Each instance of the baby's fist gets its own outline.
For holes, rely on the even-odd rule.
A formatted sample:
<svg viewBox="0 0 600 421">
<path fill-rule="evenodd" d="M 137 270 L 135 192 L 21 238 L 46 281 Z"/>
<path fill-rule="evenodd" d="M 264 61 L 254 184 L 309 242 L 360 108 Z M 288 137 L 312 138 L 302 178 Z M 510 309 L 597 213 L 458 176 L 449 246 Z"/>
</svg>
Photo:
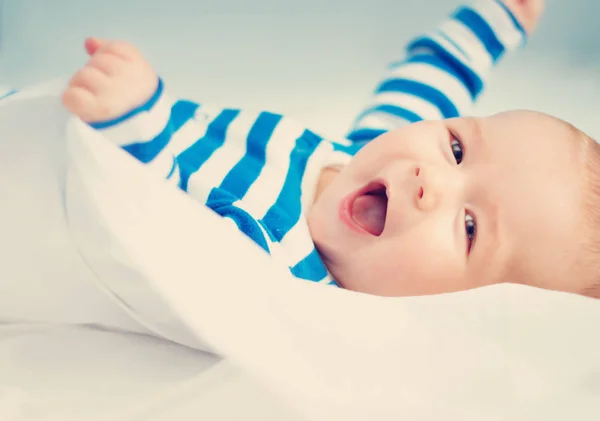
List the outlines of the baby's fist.
<svg viewBox="0 0 600 421">
<path fill-rule="evenodd" d="M 72 77 L 67 88 L 63 94 L 62 100 L 64 105 L 69 111 L 88 123 L 94 123 L 118 118 L 133 109 L 144 104 L 154 93 L 158 85 L 158 77 L 156 73 L 138 50 L 130 44 L 120 41 L 108 41 L 91 38 L 86 40 L 85 47 L 90 59 L 87 64 Z"/>
<path fill-rule="evenodd" d="M 530 34 L 534 32 L 541 16 L 544 10 L 545 0 L 502 0 L 509 10 L 512 12 L 528 34 Z"/>
</svg>

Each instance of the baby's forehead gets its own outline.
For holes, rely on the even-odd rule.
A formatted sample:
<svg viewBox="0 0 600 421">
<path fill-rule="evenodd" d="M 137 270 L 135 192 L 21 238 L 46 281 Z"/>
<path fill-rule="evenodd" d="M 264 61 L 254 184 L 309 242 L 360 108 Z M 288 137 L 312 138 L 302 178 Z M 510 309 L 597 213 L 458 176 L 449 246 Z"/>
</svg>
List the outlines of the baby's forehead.
<svg viewBox="0 0 600 421">
<path fill-rule="evenodd" d="M 500 189 L 514 200 L 522 200 L 533 202 L 534 208 L 540 211 L 550 203 L 563 202 L 568 198 L 580 198 L 583 173 L 583 149 L 584 143 L 580 134 L 574 127 L 553 117 L 540 113 L 528 111 L 514 111 L 496 115 L 483 120 L 481 124 L 480 135 L 488 150 L 487 154 L 481 158 L 483 164 L 492 168 L 492 183 L 497 184 Z"/>
<path fill-rule="evenodd" d="M 519 267 L 526 273 L 539 275 L 538 279 L 550 279 L 570 266 L 569 260 L 574 258 L 581 242 L 579 237 L 581 216 L 582 178 L 581 141 L 578 131 L 567 123 L 541 113 L 524 111 L 498 114 L 481 120 L 481 135 L 489 146 L 489 166 L 496 169 L 490 172 L 488 193 L 497 203 L 502 225 L 502 231 L 512 256 L 513 267 Z"/>
<path fill-rule="evenodd" d="M 503 127 L 507 130 L 521 131 L 523 130 L 535 132 L 539 134 L 548 134 L 553 133 L 559 138 L 574 140 L 581 132 L 569 123 L 551 115 L 541 112 L 529 110 L 511 110 L 492 115 L 481 119 L 486 125 L 498 125 Z"/>
<path fill-rule="evenodd" d="M 573 170 L 580 169 L 582 162 L 581 152 L 583 145 L 583 137 L 580 131 L 570 124 L 547 114 L 531 111 L 509 111 L 481 119 L 479 124 L 481 128 L 480 133 L 486 144 L 490 146 L 492 155 L 497 154 L 499 158 L 507 157 L 516 160 L 523 157 L 530 158 L 522 161 L 535 169 L 534 161 L 539 161 L 537 167 L 548 166 L 553 167 L 566 166 Z"/>
</svg>

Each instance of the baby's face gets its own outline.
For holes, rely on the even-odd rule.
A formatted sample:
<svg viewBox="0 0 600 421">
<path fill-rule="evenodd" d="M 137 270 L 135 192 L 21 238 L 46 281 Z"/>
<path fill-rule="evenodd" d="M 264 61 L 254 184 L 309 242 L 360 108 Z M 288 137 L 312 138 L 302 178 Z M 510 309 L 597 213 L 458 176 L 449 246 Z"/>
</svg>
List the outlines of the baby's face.
<svg viewBox="0 0 600 421">
<path fill-rule="evenodd" d="M 486 118 L 464 118 L 417 123 L 382 135 L 364 147 L 347 166 L 320 193 L 308 216 L 311 234 L 328 268 L 336 280 L 347 289 L 384 296 L 422 295 L 457 291 L 503 282 L 524 283 L 543 288 L 572 292 L 583 290 L 582 280 L 567 271 L 579 252 L 580 197 L 581 191 L 578 141 L 574 140 L 575 133 L 569 126 L 549 116 L 531 112 L 509 112 Z"/>
</svg>

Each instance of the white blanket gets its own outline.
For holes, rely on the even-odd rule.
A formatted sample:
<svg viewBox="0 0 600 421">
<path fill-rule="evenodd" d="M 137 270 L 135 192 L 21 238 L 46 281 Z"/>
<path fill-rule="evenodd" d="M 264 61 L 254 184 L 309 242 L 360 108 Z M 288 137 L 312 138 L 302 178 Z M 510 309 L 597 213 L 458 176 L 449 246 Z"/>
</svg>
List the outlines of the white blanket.
<svg viewBox="0 0 600 421">
<path fill-rule="evenodd" d="M 596 420 L 600 413 L 600 306 L 596 300 L 517 286 L 498 286 L 456 294 L 414 298 L 384 299 L 294 280 L 284 268 L 275 267 L 261 250 L 217 217 L 165 182 L 153 178 L 141 165 L 80 122 L 65 115 L 52 91 L 41 90 L 25 100 L 14 99 L 0 108 L 0 144 L 2 148 L 2 192 L 29 198 L 9 213 L 1 213 L 0 221 L 20 247 L 2 248 L 2 255 L 9 256 L 11 273 L 0 267 L 0 284 L 12 299 L 0 302 L 0 319 L 29 320 L 52 316 L 54 322 L 91 323 L 160 336 L 193 347 L 214 349 L 233 365 L 236 379 L 246 378 L 230 401 L 259 392 L 275 406 L 289 405 L 289 420 L 298 414 L 310 420 L 528 420 Z M 67 304 L 61 313 L 48 306 L 37 311 L 44 294 L 31 297 L 14 279 L 21 269 L 20 279 L 36 279 L 36 288 L 46 281 L 49 295 Z M 26 184 L 15 165 L 20 161 L 31 161 L 30 168 L 49 167 L 45 175 L 54 172 L 53 191 L 62 191 L 62 203 L 57 197 L 44 201 L 43 182 L 32 168 Z M 74 240 L 50 247 L 43 242 L 45 228 L 54 213 Z M 31 139 L 45 139 L 46 149 L 17 148 Z M 68 256 L 80 272 L 61 262 Z M 82 289 L 81 294 L 68 296 L 73 287 Z M 12 148 L 23 156 L 3 152 Z"/>
</svg>

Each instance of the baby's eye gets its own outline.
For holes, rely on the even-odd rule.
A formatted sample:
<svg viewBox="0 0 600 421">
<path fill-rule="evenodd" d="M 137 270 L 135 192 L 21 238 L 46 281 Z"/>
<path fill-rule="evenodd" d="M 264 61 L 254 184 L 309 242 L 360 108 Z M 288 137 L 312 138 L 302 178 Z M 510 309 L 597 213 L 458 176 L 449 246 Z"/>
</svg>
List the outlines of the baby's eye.
<svg viewBox="0 0 600 421">
<path fill-rule="evenodd" d="M 462 143 L 458 140 L 457 139 L 453 139 L 451 143 L 451 149 L 455 159 L 458 165 L 462 163 L 463 157 L 464 152 Z"/>
<path fill-rule="evenodd" d="M 467 239 L 468 246 L 467 247 L 467 251 L 470 252 L 473 244 L 475 240 L 477 232 L 476 227 L 477 227 L 475 219 L 472 215 L 467 213 L 465 216 L 465 228 Z"/>
</svg>

